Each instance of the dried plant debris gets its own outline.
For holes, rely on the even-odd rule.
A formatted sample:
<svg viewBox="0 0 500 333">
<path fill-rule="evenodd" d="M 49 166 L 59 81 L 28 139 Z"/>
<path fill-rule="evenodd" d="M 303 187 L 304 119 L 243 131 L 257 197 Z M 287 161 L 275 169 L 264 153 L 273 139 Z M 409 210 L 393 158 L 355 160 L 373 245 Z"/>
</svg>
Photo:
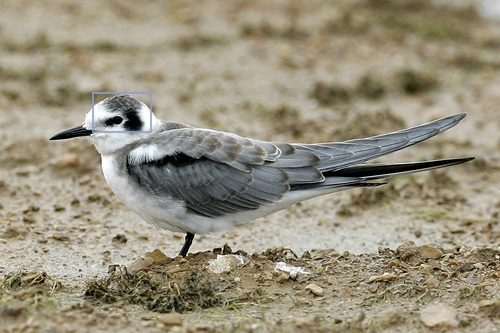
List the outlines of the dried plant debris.
<svg viewBox="0 0 500 333">
<path fill-rule="evenodd" d="M 58 305 L 58 301 L 54 296 L 55 291 L 62 288 L 62 283 L 54 279 L 44 272 L 34 271 L 28 271 L 20 270 L 20 271 L 8 274 L 1 280 L 0 289 L 0 316 L 14 316 L 19 314 L 27 308 L 54 308 Z"/>
<path fill-rule="evenodd" d="M 88 282 L 85 293 L 86 299 L 94 299 L 106 303 L 124 302 L 124 303 L 145 305 L 149 310 L 162 313 L 175 311 L 181 313 L 198 309 L 203 309 L 222 305 L 222 299 L 215 284 L 210 281 L 196 269 L 186 274 L 172 274 L 156 271 L 141 271 L 129 274 L 125 269 L 118 269 L 111 273 L 108 277 Z"/>
<path fill-rule="evenodd" d="M 227 245 L 222 249 L 215 249 L 211 252 L 191 254 L 186 258 L 177 258 L 173 260 L 163 260 L 150 262 L 146 265 L 131 264 L 135 269 L 131 270 L 121 266 L 110 266 L 109 275 L 104 278 L 89 281 L 86 286 L 85 295 L 86 299 L 103 303 L 109 303 L 142 304 L 152 311 L 164 313 L 173 311 L 183 313 L 194 310 L 218 307 L 223 307 L 227 309 L 234 309 L 250 304 L 270 303 L 280 298 L 283 293 L 277 290 L 267 291 L 264 287 L 278 283 L 280 273 L 276 268 L 276 262 L 286 262 L 296 265 L 305 264 L 294 253 L 287 249 L 280 248 L 269 250 L 260 254 L 249 255 L 242 251 L 233 252 Z M 237 257 L 240 261 L 238 265 L 234 265 L 231 269 L 220 272 L 214 272 L 208 268 L 214 259 L 222 257 Z M 301 283 L 309 278 L 307 273 L 296 273 L 287 275 L 287 280 L 291 280 Z M 151 258 L 151 254 L 147 254 L 145 259 Z M 159 249 L 152 252 L 159 253 Z"/>
<path fill-rule="evenodd" d="M 107 277 L 88 281 L 84 295 L 89 313 L 100 312 L 99 308 L 119 308 L 123 305 L 138 304 L 151 311 L 162 313 L 183 313 L 182 323 L 186 315 L 204 309 L 212 309 L 213 318 L 241 315 L 244 308 L 247 312 L 286 309 L 295 320 L 286 324 L 298 329 L 313 329 L 317 332 L 380 330 L 413 323 L 419 327 L 443 326 L 464 327 L 472 325 L 469 317 L 462 315 L 474 307 L 474 313 L 495 319 L 498 309 L 498 264 L 500 251 L 490 248 L 458 248 L 445 249 L 437 244 L 417 244 L 409 240 L 395 250 L 381 248 L 378 254 L 353 255 L 348 252 L 339 254 L 332 250 L 310 251 L 300 256 L 287 248 L 273 248 L 260 253 L 248 254 L 242 251 L 233 252 L 229 246 L 208 251 L 191 254 L 186 258 L 167 259 L 158 249 L 147 254 L 145 258 L 154 258 L 152 263 L 132 272 L 123 266 L 111 265 Z M 62 285 L 43 272 L 18 272 L 9 274 L 1 282 L 0 315 L 15 319 L 21 314 L 30 314 L 33 307 L 58 312 L 56 296 L 62 298 L 65 294 L 53 295 Z M 359 311 L 351 315 L 336 315 L 332 312 L 313 319 L 294 315 L 333 299 L 331 298 L 347 298 L 359 305 Z M 216 273 L 208 269 L 210 261 L 218 257 L 236 255 L 244 260 L 224 272 Z M 444 304 L 453 316 L 437 317 L 425 311 L 437 301 Z M 259 325 L 274 332 L 286 327 L 273 320 L 263 320 Z M 245 327 L 245 321 L 231 322 L 232 329 Z M 347 309 L 340 307 L 339 313 Z M 414 310 L 407 310 L 410 305 Z"/>
<path fill-rule="evenodd" d="M 437 298 L 457 309 L 481 303 L 484 309 L 489 307 L 496 311 L 496 303 L 483 302 L 493 297 L 499 288 L 493 284 L 499 275 L 496 263 L 499 259 L 498 252 L 487 248 L 461 249 L 445 249 L 437 244 L 418 245 L 409 240 L 395 250 L 381 249 L 378 254 L 353 255 L 347 252 L 342 254 L 331 251 L 318 251 L 306 252 L 300 257 L 288 249 L 277 248 L 249 255 L 239 252 L 239 256 L 244 257 L 244 263 L 221 273 L 215 273 L 207 269 L 209 262 L 222 252 L 220 248 L 210 252 L 191 254 L 186 258 L 180 258 L 155 263 L 138 272 L 130 273 L 123 267 L 114 268 L 106 278 L 91 281 L 87 284 L 85 298 L 96 306 L 105 303 L 142 304 L 149 310 L 162 313 L 169 312 L 185 313 L 202 309 L 217 308 L 227 311 L 238 311 L 265 304 L 277 307 L 285 306 L 294 309 L 306 308 L 332 297 L 350 297 L 368 310 L 388 302 L 393 305 L 399 302 L 409 302 L 423 308 Z M 359 325 L 392 325 L 392 318 L 375 317 Z M 302 268 L 296 273 L 286 272 L 277 268 L 284 265 Z M 400 316 L 409 318 L 417 315 L 405 312 Z M 458 289 L 448 289 L 449 284 L 456 285 Z M 224 254 L 233 256 L 233 252 L 229 249 Z M 343 325 L 352 319 L 344 318 Z M 465 326 L 461 321 L 453 325 Z M 337 283 L 339 279 L 349 283 Z"/>
<path fill-rule="evenodd" d="M 186 52 L 192 51 L 198 49 L 208 48 L 216 46 L 227 44 L 226 38 L 224 37 L 211 35 L 199 34 L 194 35 L 180 38 L 176 41 L 174 45 L 181 51 Z"/>
<path fill-rule="evenodd" d="M 268 22 L 264 22 L 257 24 L 243 24 L 240 29 L 240 36 L 247 38 L 266 38 L 273 39 L 296 40 L 302 40 L 309 37 L 309 33 L 293 24 L 283 27 L 279 27 L 272 24 Z"/>
<path fill-rule="evenodd" d="M 14 273 L 10 273 L 6 275 L 2 281 L 1 286 L 2 290 L 12 292 L 17 292 L 29 288 L 33 287 L 37 287 L 45 289 L 52 294 L 56 290 L 60 289 L 63 285 L 58 281 L 49 276 L 47 273 L 38 271 L 27 271 L 21 270 Z"/>
<path fill-rule="evenodd" d="M 355 15 L 363 24 L 357 23 L 357 26 L 351 23 L 352 29 L 359 32 L 369 33 L 372 30 L 373 26 L 384 27 L 389 30 L 412 35 L 416 35 L 429 40 L 446 40 L 451 39 L 455 41 L 461 41 L 465 42 L 470 41 L 473 37 L 465 22 L 478 22 L 478 17 L 477 12 L 472 4 L 468 6 L 433 6 L 437 3 L 426 0 L 406 1 L 378 0 L 364 1 L 362 5 L 357 4 Z M 351 6 L 345 10 L 352 10 Z M 361 21 L 359 17 L 363 18 Z"/>
<path fill-rule="evenodd" d="M 371 99 L 379 99 L 385 95 L 387 89 L 382 79 L 378 79 L 373 77 L 369 75 L 365 75 L 361 77 L 357 85 L 356 90 L 359 95 Z"/>
<path fill-rule="evenodd" d="M 333 82 L 316 81 L 309 93 L 309 97 L 317 102 L 320 106 L 327 107 L 332 107 L 343 103 L 347 103 L 359 97 L 374 100 L 380 99 L 384 97 L 389 93 L 393 93 L 397 91 L 401 91 L 408 95 L 414 95 L 421 94 L 435 90 L 439 85 L 439 81 L 435 73 L 430 70 L 418 70 L 410 68 L 406 68 L 396 72 L 390 77 L 385 78 L 370 74 L 366 74 L 362 75 L 354 86 L 344 85 Z"/>
<path fill-rule="evenodd" d="M 438 81 L 434 74 L 426 73 L 419 71 L 411 69 L 405 69 L 398 73 L 397 75 L 399 78 L 401 89 L 407 94 L 412 95 L 430 91 L 436 88 L 438 84 Z"/>
<path fill-rule="evenodd" d="M 321 82 L 316 82 L 313 87 L 309 95 L 309 97 L 315 100 L 322 106 L 331 106 L 343 102 L 349 102 L 352 93 L 349 88 L 337 84 Z"/>
</svg>

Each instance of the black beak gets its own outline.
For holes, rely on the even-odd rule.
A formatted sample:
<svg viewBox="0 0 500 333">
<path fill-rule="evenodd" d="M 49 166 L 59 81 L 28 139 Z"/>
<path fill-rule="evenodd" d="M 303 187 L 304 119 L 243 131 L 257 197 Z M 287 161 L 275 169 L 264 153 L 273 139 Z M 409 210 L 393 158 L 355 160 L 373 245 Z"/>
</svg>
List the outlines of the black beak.
<svg viewBox="0 0 500 333">
<path fill-rule="evenodd" d="M 92 130 L 88 130 L 83 127 L 83 125 L 81 125 L 70 129 L 68 129 L 57 134 L 50 138 L 50 140 L 58 140 L 67 139 L 84 136 L 88 136 L 92 134 Z"/>
</svg>

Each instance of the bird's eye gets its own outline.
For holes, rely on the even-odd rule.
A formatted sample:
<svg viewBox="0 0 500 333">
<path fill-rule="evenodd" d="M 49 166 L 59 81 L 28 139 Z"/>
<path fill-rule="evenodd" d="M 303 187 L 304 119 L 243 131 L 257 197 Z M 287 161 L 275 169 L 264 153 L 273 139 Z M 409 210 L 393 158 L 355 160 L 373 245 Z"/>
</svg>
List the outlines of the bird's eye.
<svg viewBox="0 0 500 333">
<path fill-rule="evenodd" d="M 119 116 L 116 116 L 112 118 L 108 118 L 105 122 L 106 126 L 109 126 L 121 124 L 123 122 L 123 118 Z"/>
</svg>

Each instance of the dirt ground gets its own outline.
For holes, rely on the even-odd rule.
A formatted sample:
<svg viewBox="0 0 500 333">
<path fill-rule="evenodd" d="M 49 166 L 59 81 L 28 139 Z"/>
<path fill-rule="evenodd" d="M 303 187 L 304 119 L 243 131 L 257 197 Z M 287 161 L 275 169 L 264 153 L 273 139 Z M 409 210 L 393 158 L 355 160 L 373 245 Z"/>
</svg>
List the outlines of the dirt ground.
<svg viewBox="0 0 500 333">
<path fill-rule="evenodd" d="M 117 1 L 3 1 L 0 17 L 0 332 L 135 332 L 139 330 L 155 332 L 374 332 L 453 331 L 495 332 L 500 326 L 500 21 L 482 18 L 477 8 L 494 15 L 475 1 L 377 0 L 341 1 L 152 1 L 128 3 Z M 153 93 L 153 109 L 157 117 L 268 140 L 296 142 L 338 141 L 396 130 L 464 111 L 469 115 L 456 127 L 428 141 L 379 161 L 405 161 L 449 157 L 477 156 L 473 162 L 447 169 L 391 179 L 390 184 L 374 189 L 347 191 L 301 203 L 289 209 L 213 236 L 196 237 L 188 258 L 172 260 L 181 247 L 184 235 L 154 229 L 117 200 L 102 177 L 99 155 L 86 139 L 51 142 L 47 138 L 62 130 L 81 124 L 91 105 L 92 91 L 147 91 Z"/>
</svg>

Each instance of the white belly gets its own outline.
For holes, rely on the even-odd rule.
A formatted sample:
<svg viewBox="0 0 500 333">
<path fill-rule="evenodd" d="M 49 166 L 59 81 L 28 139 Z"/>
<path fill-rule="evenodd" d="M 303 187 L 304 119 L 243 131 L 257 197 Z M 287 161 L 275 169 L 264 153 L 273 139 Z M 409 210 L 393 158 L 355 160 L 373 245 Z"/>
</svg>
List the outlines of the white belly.
<svg viewBox="0 0 500 333">
<path fill-rule="evenodd" d="M 161 228 L 176 232 L 188 232 L 183 224 L 178 222 L 185 220 L 186 211 L 185 206 L 176 201 L 166 198 L 161 199 L 150 195 L 138 187 L 136 183 L 131 181 L 125 168 L 125 162 L 121 166 L 114 156 L 104 155 L 102 158 L 102 168 L 105 179 L 116 196 L 127 206 L 149 223 Z"/>
<path fill-rule="evenodd" d="M 286 208 L 297 202 L 309 199 L 318 195 L 327 193 L 320 193 L 313 191 L 290 192 L 279 201 L 269 205 L 262 206 L 255 210 L 244 211 L 215 218 L 204 217 L 193 213 L 188 212 L 184 203 L 178 200 L 172 198 L 155 196 L 141 189 L 138 184 L 131 179 L 128 173 L 125 169 L 125 161 L 121 164 L 116 158 L 111 155 L 104 155 L 102 158 L 102 167 L 105 178 L 107 182 L 117 197 L 127 206 L 149 223 L 161 228 L 175 232 L 190 232 L 201 235 L 214 232 L 219 232 L 229 228 L 233 225 L 253 220 L 260 217 L 265 216 Z M 328 192 L 333 192 L 331 188 Z"/>
</svg>

